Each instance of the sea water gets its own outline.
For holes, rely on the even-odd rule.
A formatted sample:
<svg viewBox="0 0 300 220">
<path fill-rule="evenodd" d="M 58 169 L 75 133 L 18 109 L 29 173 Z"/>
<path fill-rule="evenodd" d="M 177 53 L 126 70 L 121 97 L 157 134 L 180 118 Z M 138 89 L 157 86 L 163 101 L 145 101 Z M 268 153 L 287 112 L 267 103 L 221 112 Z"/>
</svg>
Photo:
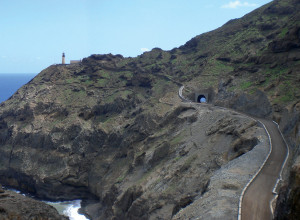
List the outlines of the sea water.
<svg viewBox="0 0 300 220">
<path fill-rule="evenodd" d="M 68 216 L 70 219 L 71 220 L 89 220 L 83 215 L 78 213 L 79 208 L 80 210 L 81 204 L 81 200 L 75 200 L 73 201 L 55 202 L 45 202 L 48 204 L 54 207 L 59 213 L 60 214 Z"/>
<path fill-rule="evenodd" d="M 6 100 L 11 96 L 22 86 L 27 83 L 32 79 L 34 78 L 36 74 L 26 74 L 18 73 L 16 74 L 0 73 L 0 103 Z"/>
<path fill-rule="evenodd" d="M 0 73 L 0 103 L 7 100 L 9 98 L 20 88 L 27 83 L 37 75 L 35 74 L 24 74 L 20 73 L 16 74 Z M 87 220 L 87 218 L 83 215 L 79 214 L 78 211 L 81 206 L 81 200 L 74 200 L 76 201 L 58 202 L 45 202 L 48 204 L 53 206 L 57 209 L 59 213 L 67 216 L 72 220 Z M 14 191 L 18 193 L 20 193 L 19 191 L 13 190 Z"/>
</svg>

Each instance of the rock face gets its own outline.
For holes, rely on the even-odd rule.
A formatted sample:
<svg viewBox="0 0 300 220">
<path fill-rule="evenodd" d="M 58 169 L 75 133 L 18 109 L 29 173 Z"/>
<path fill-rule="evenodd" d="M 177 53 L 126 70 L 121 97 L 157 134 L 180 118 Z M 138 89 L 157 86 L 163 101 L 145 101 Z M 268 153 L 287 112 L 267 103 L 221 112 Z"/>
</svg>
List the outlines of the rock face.
<svg viewBox="0 0 300 220">
<path fill-rule="evenodd" d="M 0 186 L 0 219 L 14 220 L 15 219 L 46 219 L 61 220 L 65 220 L 70 219 L 65 216 L 59 215 L 55 208 L 42 202 L 24 196 L 13 192 L 4 190 Z"/>
<path fill-rule="evenodd" d="M 246 153 L 259 143 L 258 137 L 265 136 L 264 131 L 252 120 L 240 115 L 216 108 L 191 104 L 182 105 L 176 93 L 172 93 L 174 102 L 171 106 L 159 102 L 155 107 L 157 111 L 153 112 L 150 107 L 146 108 L 140 105 L 129 112 L 136 118 L 126 118 L 128 105 L 124 106 L 126 113 L 119 113 L 116 119 L 119 127 L 104 127 L 105 123 L 96 122 L 97 118 L 94 116 L 87 120 L 82 119 L 77 112 L 74 123 L 66 127 L 64 123 L 57 126 L 49 133 L 40 129 L 36 135 L 34 131 L 36 126 L 46 128 L 45 121 L 34 119 L 42 117 L 40 111 L 32 110 L 30 131 L 26 134 L 26 126 L 22 132 L 12 131 L 9 139 L 5 142 L 7 147 L 11 141 L 16 141 L 8 159 L 2 158 L 3 164 L 8 163 L 8 168 L 2 165 L 1 172 L 3 173 L 1 181 L 5 183 L 33 193 L 41 198 L 56 199 L 69 199 L 80 198 L 85 199 L 82 210 L 93 219 L 146 219 L 157 218 L 170 219 L 177 214 L 179 210 L 193 203 L 195 198 L 213 189 L 209 188 L 211 176 L 225 164 Z M 243 181 L 237 181 L 237 185 L 234 191 L 237 196 L 240 192 L 243 184 L 248 179 L 251 171 L 245 170 Z M 234 200 L 224 215 L 235 212 L 239 200 Z M 97 127 L 89 128 L 88 123 L 96 123 Z M 14 135 L 18 138 L 18 142 L 14 139 Z M 77 108 L 80 113 L 83 108 Z M 68 109 L 69 115 L 73 113 Z M 36 106 L 28 109 L 36 109 Z"/>
<path fill-rule="evenodd" d="M 288 185 L 284 185 L 281 189 L 278 201 L 277 202 L 277 207 L 275 215 L 275 219 L 281 220 L 286 219 L 297 219 L 300 215 L 300 157 L 298 156 L 291 170 L 291 172 Z"/>
<path fill-rule="evenodd" d="M 40 198 L 54 200 L 83 199 L 83 211 L 93 219 L 176 219 L 195 218 L 204 215 L 208 218 L 230 219 L 237 211 L 238 196 L 257 165 L 250 162 L 260 163 L 266 148 L 264 131 L 252 120 L 236 113 L 218 108 L 212 105 L 224 106 L 261 117 L 270 117 L 278 122 L 293 152 L 299 152 L 300 75 L 299 70 L 300 65 L 299 36 L 300 4 L 298 0 L 272 2 L 239 19 L 230 21 L 221 28 L 194 38 L 181 47 L 166 51 L 156 48 L 135 58 L 125 58 L 120 55 L 92 55 L 78 64 L 66 65 L 54 65 L 47 68 L 0 106 L 0 183 L 31 193 Z M 184 97 L 194 97 L 194 90 L 209 91 L 211 105 L 183 104 L 177 96 L 178 90 L 183 83 L 186 87 Z M 235 170 L 235 166 L 242 167 L 241 157 L 249 166 Z M 285 210 L 297 213 L 291 204 Z M 294 186 L 295 179 L 291 177 L 288 186 Z M 283 193 L 287 200 L 291 194 Z M 226 179 L 218 179 L 218 175 Z"/>
</svg>

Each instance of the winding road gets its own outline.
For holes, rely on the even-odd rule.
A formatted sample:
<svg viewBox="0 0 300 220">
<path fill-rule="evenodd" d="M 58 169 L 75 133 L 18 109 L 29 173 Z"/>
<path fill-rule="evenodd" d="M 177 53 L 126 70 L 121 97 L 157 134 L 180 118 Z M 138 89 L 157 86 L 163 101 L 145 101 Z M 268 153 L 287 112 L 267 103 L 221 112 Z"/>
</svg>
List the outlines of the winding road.
<svg viewBox="0 0 300 220">
<path fill-rule="evenodd" d="M 258 171 L 250 181 L 245 187 L 242 193 L 240 200 L 239 212 L 238 216 L 238 220 L 269 220 L 273 219 L 273 212 L 271 204 L 277 193 L 276 190 L 277 183 L 281 180 L 281 176 L 282 170 L 285 164 L 289 154 L 288 151 L 288 147 L 285 142 L 277 124 L 270 120 L 260 118 L 256 118 L 243 113 L 245 116 L 250 117 L 260 122 L 264 127 L 269 137 L 270 143 L 270 152 L 267 157 L 264 163 Z M 187 101 L 192 102 L 183 97 L 182 92 L 185 86 L 182 86 L 179 90 L 178 94 L 182 101 L 187 102 Z"/>
<path fill-rule="evenodd" d="M 263 119 L 257 119 L 264 124 L 270 136 L 272 150 L 266 162 L 258 174 L 255 178 L 247 188 L 245 192 L 244 196 L 242 200 L 241 215 L 241 220 L 269 220 L 273 219 L 273 215 L 271 205 L 271 203 L 275 196 L 274 190 L 273 190 L 276 185 L 278 178 L 280 179 L 281 177 L 282 168 L 285 163 L 288 153 L 288 149 L 282 137 L 277 125 L 273 122 L 269 120 Z"/>
</svg>

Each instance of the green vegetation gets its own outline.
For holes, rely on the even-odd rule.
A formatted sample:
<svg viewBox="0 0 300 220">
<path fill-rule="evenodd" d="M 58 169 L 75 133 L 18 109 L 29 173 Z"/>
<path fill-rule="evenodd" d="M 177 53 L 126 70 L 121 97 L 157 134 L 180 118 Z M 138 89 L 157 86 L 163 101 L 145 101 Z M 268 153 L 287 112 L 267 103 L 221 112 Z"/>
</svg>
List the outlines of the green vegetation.
<svg viewBox="0 0 300 220">
<path fill-rule="evenodd" d="M 175 145 L 181 143 L 179 142 L 183 141 L 184 137 L 183 135 L 179 135 L 177 136 L 173 139 L 172 139 L 170 143 L 172 144 L 170 145 Z"/>
<path fill-rule="evenodd" d="M 178 135 L 175 136 L 170 142 L 171 145 L 176 145 L 180 143 L 184 140 L 184 138 L 188 136 L 187 134 L 188 132 L 189 131 L 185 130 L 183 131 Z"/>
<path fill-rule="evenodd" d="M 96 87 L 97 86 L 102 87 L 106 87 L 107 83 L 107 79 L 101 78 L 99 79 L 97 79 Z"/>
<path fill-rule="evenodd" d="M 280 96 L 275 99 L 274 102 L 279 104 L 283 103 L 282 104 L 289 102 L 290 102 L 296 99 L 296 93 L 297 95 L 300 91 L 300 88 L 296 87 L 292 83 L 291 81 L 284 81 L 279 87 L 279 92 Z"/>
<path fill-rule="evenodd" d="M 242 82 L 240 86 L 241 91 L 242 90 L 245 90 L 249 88 L 250 86 L 251 88 L 252 82 L 248 81 L 244 81 L 246 82 Z"/>
<path fill-rule="evenodd" d="M 86 85 L 90 85 L 94 83 L 88 76 L 75 76 L 65 79 L 65 83 L 68 84 L 73 84 L 77 83 L 78 84 L 82 84 L 82 83 Z"/>
<path fill-rule="evenodd" d="M 152 90 L 154 93 L 155 98 L 157 96 L 161 96 L 162 93 L 163 95 L 164 90 L 165 92 L 167 88 L 170 87 L 171 83 L 172 82 L 168 81 L 162 79 L 158 79 L 153 86 Z"/>
<path fill-rule="evenodd" d="M 102 78 L 106 78 L 109 79 L 110 77 L 110 73 L 106 70 L 101 69 L 103 70 L 99 70 L 95 73 L 98 75 Z"/>
<path fill-rule="evenodd" d="M 177 161 L 181 159 L 181 156 L 176 156 L 178 157 L 174 158 L 174 161 Z"/>
<path fill-rule="evenodd" d="M 288 69 L 289 68 L 281 66 L 279 67 L 278 67 L 270 69 L 270 68 L 265 70 L 265 75 L 270 75 L 268 76 L 272 79 L 277 79 L 279 77 L 283 76 L 287 73 Z"/>
<path fill-rule="evenodd" d="M 125 178 L 127 174 L 127 171 L 125 172 L 118 177 L 116 181 L 117 183 L 121 183 Z"/>
<path fill-rule="evenodd" d="M 75 82 L 76 80 L 73 78 L 68 78 L 70 79 L 66 79 L 66 83 L 69 84 L 71 84 Z"/>
<path fill-rule="evenodd" d="M 284 27 L 279 35 L 279 38 L 284 38 L 288 31 L 289 30 L 288 27 L 285 27 L 285 29 Z"/>
<path fill-rule="evenodd" d="M 198 77 L 193 79 L 193 80 L 198 83 L 196 84 L 200 86 L 200 88 L 205 89 L 212 87 L 216 87 L 218 85 L 219 81 L 219 80 L 218 76 L 212 75 L 201 75 Z"/>
<path fill-rule="evenodd" d="M 124 71 L 126 72 L 121 72 L 123 73 L 125 77 L 129 79 L 133 77 L 133 73 L 128 71 Z"/>
<path fill-rule="evenodd" d="M 119 91 L 118 91 L 106 97 L 104 101 L 106 102 L 104 103 L 112 103 L 118 98 L 127 99 L 130 94 L 131 96 L 132 92 L 131 90 L 121 90 Z"/>
<path fill-rule="evenodd" d="M 216 60 L 217 59 L 210 59 L 207 66 L 206 71 L 212 73 L 210 74 L 217 75 L 227 73 L 228 73 L 234 70 L 234 69 L 229 63 L 229 65 L 224 63 L 224 62 Z"/>
</svg>

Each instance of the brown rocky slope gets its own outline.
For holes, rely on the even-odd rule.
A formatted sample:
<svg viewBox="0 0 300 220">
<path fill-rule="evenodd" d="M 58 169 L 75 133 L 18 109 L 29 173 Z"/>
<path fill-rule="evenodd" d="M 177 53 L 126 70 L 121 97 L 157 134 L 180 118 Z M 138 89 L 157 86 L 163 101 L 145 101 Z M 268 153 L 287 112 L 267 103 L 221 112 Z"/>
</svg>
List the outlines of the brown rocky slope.
<svg viewBox="0 0 300 220">
<path fill-rule="evenodd" d="M 44 203 L 22 195 L 16 193 L 8 190 L 3 190 L 1 185 L 0 188 L 0 219 L 6 220 L 25 219 L 31 220 L 40 219 L 53 219 L 66 220 L 70 218 L 60 215 L 59 214 L 56 209 L 51 206 Z"/>
<path fill-rule="evenodd" d="M 112 218 L 117 219 L 169 219 L 176 216 L 180 209 L 192 204 L 211 190 L 211 179 L 216 172 L 231 162 L 252 151 L 262 140 L 259 126 L 240 116 L 211 107 L 203 107 L 203 113 L 197 106 L 182 105 L 177 97 L 178 88 L 182 83 L 187 87 L 183 94 L 192 100 L 195 89 L 204 89 L 208 91 L 211 103 L 232 108 L 262 117 L 271 117 L 279 123 L 292 151 L 291 164 L 299 149 L 299 107 L 300 27 L 300 0 L 272 1 L 240 19 L 230 21 L 221 28 L 194 38 L 181 47 L 166 51 L 156 48 L 135 58 L 124 58 L 120 55 L 92 55 L 79 64 L 50 66 L 0 106 L 0 182 L 4 184 L 29 192 L 42 199 L 85 199 L 84 210 L 90 217 L 102 219 Z M 291 182 L 287 187 L 288 191 L 280 193 L 286 200 L 293 199 L 294 193 L 286 193 L 300 188 L 291 177 Z M 226 187 L 235 195 L 239 195 L 243 181 Z M 234 218 L 234 208 L 230 207 L 222 214 L 230 218 Z M 281 212 L 282 216 L 294 209 L 289 206 Z"/>
</svg>

